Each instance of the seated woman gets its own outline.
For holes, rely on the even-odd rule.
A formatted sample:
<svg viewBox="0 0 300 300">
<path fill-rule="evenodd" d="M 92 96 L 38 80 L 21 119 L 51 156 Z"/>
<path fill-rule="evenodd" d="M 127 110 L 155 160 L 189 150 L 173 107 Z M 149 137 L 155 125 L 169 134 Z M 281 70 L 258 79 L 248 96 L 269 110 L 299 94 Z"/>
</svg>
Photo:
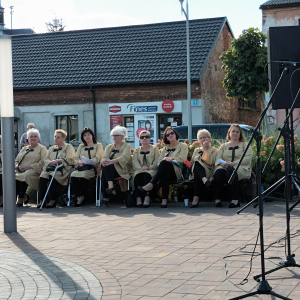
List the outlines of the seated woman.
<svg viewBox="0 0 300 300">
<path fill-rule="evenodd" d="M 133 154 L 132 162 L 134 182 L 134 186 L 136 197 L 137 203 L 137 207 L 142 208 L 140 207 L 149 208 L 150 199 L 149 195 L 145 195 L 144 202 L 142 205 L 142 196 L 138 186 L 143 186 L 150 182 L 150 181 L 154 175 L 156 170 L 159 157 L 159 150 L 156 146 L 150 145 L 151 134 L 148 130 L 144 130 L 140 132 L 139 136 L 141 147 L 136 148 Z"/>
<path fill-rule="evenodd" d="M 192 205 L 191 203 L 190 208 L 194 208 L 199 206 L 199 198 L 204 186 L 208 188 L 211 184 L 212 177 L 214 170 L 215 163 L 216 157 L 218 150 L 217 148 L 211 146 L 211 135 L 209 131 L 204 129 L 198 131 L 197 138 L 200 143 L 200 147 L 196 148 L 191 159 L 191 161 L 193 164 L 191 172 L 189 179 L 191 180 L 194 179 L 194 195 Z"/>
<path fill-rule="evenodd" d="M 26 192 L 28 185 L 34 189 L 38 191 L 39 189 L 39 177 L 43 167 L 44 162 L 43 161 L 46 155 L 47 151 L 46 147 L 38 143 L 40 139 L 40 132 L 36 129 L 32 129 L 27 132 L 27 137 L 29 145 L 22 148 L 15 160 L 15 173 L 17 194 L 18 196 L 17 206 L 23 206 L 23 201 L 26 205 L 29 200 L 28 195 L 26 195 Z"/>
<path fill-rule="evenodd" d="M 81 143 L 77 150 L 75 157 L 75 165 L 77 165 L 77 169 L 71 173 L 71 190 L 74 191 L 77 197 L 77 203 L 73 206 L 78 207 L 83 205 L 84 195 L 88 186 L 89 179 L 93 178 L 99 173 L 100 169 L 100 162 L 103 155 L 103 148 L 102 144 L 97 142 L 95 136 L 93 132 L 90 128 L 84 128 L 81 134 L 82 145 Z M 86 164 L 82 161 L 82 157 L 84 157 L 94 161 L 95 166 Z"/>
<path fill-rule="evenodd" d="M 37 208 L 40 208 L 42 202 L 47 190 L 47 186 L 51 179 L 54 172 L 54 168 L 59 165 L 63 164 L 62 170 L 57 170 L 57 171 L 50 187 L 48 194 L 50 200 L 46 207 L 47 208 L 52 208 L 56 207 L 56 191 L 60 184 L 61 185 L 66 186 L 68 183 L 68 177 L 74 166 L 75 151 L 72 145 L 65 143 L 65 141 L 67 134 L 64 130 L 60 129 L 56 129 L 54 136 L 54 140 L 55 146 L 50 147 L 44 159 L 44 165 L 43 170 L 40 176 L 39 183 L 39 204 Z"/>
<path fill-rule="evenodd" d="M 232 124 L 228 131 L 227 137 L 230 141 L 221 145 L 217 153 L 215 165 L 216 167 L 214 175 L 214 189 L 215 207 L 222 207 L 221 197 L 224 183 L 227 183 L 231 176 L 235 166 L 238 164 L 241 157 L 247 145 L 246 139 L 241 128 L 238 124 Z M 251 175 L 251 164 L 253 153 L 252 149 L 250 146 L 239 168 L 232 184 L 229 185 L 232 200 L 228 208 L 234 208 L 240 206 L 240 198 L 239 181 L 243 179 L 249 179 Z M 219 158 L 220 159 L 226 162 L 224 163 L 218 162 Z"/>
<path fill-rule="evenodd" d="M 2 138 L 0 134 L 0 207 L 3 207 L 3 190 L 2 185 L 3 187 L 2 180 Z"/>
<path fill-rule="evenodd" d="M 156 173 L 152 179 L 148 184 L 143 186 L 144 187 L 139 186 L 139 188 L 142 192 L 146 194 L 150 191 L 157 185 L 160 180 L 162 189 L 162 201 L 161 208 L 167 208 L 167 203 L 169 192 L 169 185 L 171 181 L 175 181 L 182 178 L 181 170 L 181 166 L 183 165 L 188 153 L 188 145 L 179 142 L 179 134 L 171 127 L 167 127 L 164 132 L 163 137 L 163 141 L 166 146 L 161 151 L 159 158 L 159 165 Z"/>
<path fill-rule="evenodd" d="M 113 138 L 114 143 L 107 146 L 105 149 L 101 164 L 103 168 L 102 173 L 102 183 L 104 187 L 103 196 L 104 197 L 101 202 L 108 206 L 109 200 L 109 195 L 114 191 L 114 187 L 113 180 L 116 178 L 121 177 L 126 180 L 129 180 L 131 176 L 131 172 L 132 168 L 131 163 L 131 145 L 124 140 L 127 136 L 127 129 L 124 127 L 118 125 L 112 129 L 110 134 Z"/>
</svg>

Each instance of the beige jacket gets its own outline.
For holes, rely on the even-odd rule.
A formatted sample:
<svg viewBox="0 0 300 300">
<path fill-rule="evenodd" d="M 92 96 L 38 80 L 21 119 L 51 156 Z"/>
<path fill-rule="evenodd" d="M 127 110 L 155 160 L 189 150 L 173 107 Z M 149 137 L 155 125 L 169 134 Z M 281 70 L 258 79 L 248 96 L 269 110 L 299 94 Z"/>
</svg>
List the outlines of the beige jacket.
<svg viewBox="0 0 300 300">
<path fill-rule="evenodd" d="M 186 158 L 187 160 L 188 150 L 188 146 L 184 143 L 180 143 L 175 147 L 175 151 L 171 151 L 168 157 L 170 157 L 177 161 L 182 167 Z M 164 158 L 166 157 L 168 153 L 169 145 L 168 145 L 162 149 L 159 158 L 159 162 Z M 174 169 L 178 180 L 181 179 L 181 168 L 173 164 Z"/>
<path fill-rule="evenodd" d="M 197 147 L 199 148 L 196 148 L 191 159 L 191 163 L 193 163 L 190 176 L 189 175 L 189 180 L 193 180 L 194 178 L 194 170 L 195 162 L 199 162 L 204 168 L 205 170 L 206 178 L 210 180 L 213 180 L 214 169 L 215 165 L 216 157 L 218 150 L 218 149 L 214 147 L 210 147 L 207 151 L 204 151 L 202 147 Z"/>
<path fill-rule="evenodd" d="M 100 172 L 100 166 L 101 168 L 100 162 L 102 158 L 104 153 L 102 144 L 97 142 L 98 143 L 93 146 L 94 149 L 90 150 L 91 160 L 95 161 L 97 176 Z M 71 177 L 73 177 L 89 179 L 93 178 L 95 176 L 95 172 L 94 168 L 89 170 L 81 171 L 76 170 L 72 172 Z M 89 159 L 88 152 L 88 151 L 84 149 L 90 148 L 82 144 L 80 144 L 77 150 L 75 157 L 75 162 L 76 168 L 78 167 L 77 162 L 78 164 L 78 161 L 82 160 L 82 156 Z"/>
<path fill-rule="evenodd" d="M 62 164 L 64 165 L 63 171 L 63 175 L 60 171 L 57 171 L 55 175 L 55 179 L 62 185 L 67 185 L 68 183 L 68 178 L 69 174 L 74 168 L 75 163 L 74 159 L 75 155 L 75 151 L 72 145 L 65 143 L 64 144 L 61 150 L 58 151 L 58 156 L 56 151 L 53 151 L 58 148 L 57 145 L 50 147 L 44 159 L 44 167 L 40 177 L 44 178 L 49 179 L 49 176 L 52 176 L 53 172 L 54 171 L 48 172 L 47 173 L 46 169 L 49 164 L 52 160 L 59 159 L 64 159 Z"/>
<path fill-rule="evenodd" d="M 131 176 L 132 168 L 131 146 L 129 143 L 123 142 L 120 148 L 116 149 L 114 144 L 111 144 L 106 147 L 104 153 L 102 160 L 101 158 L 101 162 L 105 159 L 110 159 L 110 158 L 112 154 L 112 150 L 119 150 L 119 152 L 114 155 L 113 159 L 117 159 L 118 163 L 114 164 L 114 166 L 119 175 L 123 178 L 127 180 L 129 180 Z"/>
<path fill-rule="evenodd" d="M 251 164 L 252 160 L 253 152 L 251 147 L 249 147 L 247 152 L 237 172 L 238 180 L 247 179 L 249 179 L 251 175 L 251 169 L 252 171 Z M 226 161 L 231 162 L 232 158 L 232 150 L 229 150 L 230 146 L 231 148 L 230 141 L 226 143 L 221 145 L 218 151 L 216 158 L 215 167 L 216 165 L 215 171 L 219 169 L 220 169 L 224 168 L 219 164 L 218 159 L 221 159 Z M 238 145 L 239 148 L 235 150 L 234 165 L 235 166 L 237 165 L 247 145 L 247 142 L 240 142 Z"/>
<path fill-rule="evenodd" d="M 47 153 L 47 150 L 45 146 L 39 144 L 31 151 L 26 151 L 30 149 L 28 146 L 23 147 L 17 156 L 15 160 L 15 167 L 20 166 L 22 167 L 31 166 L 32 169 L 27 170 L 22 173 L 17 170 L 15 172 L 15 176 L 16 180 L 20 181 L 24 181 L 30 186 L 34 189 L 38 191 L 39 189 L 39 178 L 43 168 L 44 163 L 44 159 Z M 25 158 L 22 160 L 23 156 Z"/>
</svg>

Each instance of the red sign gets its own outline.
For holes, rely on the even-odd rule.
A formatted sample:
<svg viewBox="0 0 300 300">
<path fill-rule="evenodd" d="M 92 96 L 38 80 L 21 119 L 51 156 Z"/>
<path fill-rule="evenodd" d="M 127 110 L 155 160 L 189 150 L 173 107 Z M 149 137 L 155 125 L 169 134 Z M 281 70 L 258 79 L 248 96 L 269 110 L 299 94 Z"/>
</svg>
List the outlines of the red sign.
<svg viewBox="0 0 300 300">
<path fill-rule="evenodd" d="M 169 100 L 165 100 L 162 104 L 162 108 L 165 112 L 169 113 L 169 112 L 173 111 L 174 107 L 174 105 L 173 101 Z"/>
<path fill-rule="evenodd" d="M 110 126 L 111 130 L 116 126 L 118 125 L 123 126 L 123 115 L 110 115 Z"/>
<path fill-rule="evenodd" d="M 117 113 L 121 111 L 121 107 L 116 105 L 109 107 L 109 111 L 115 113 Z"/>
<path fill-rule="evenodd" d="M 142 128 L 138 128 L 136 132 L 137 137 L 139 138 L 140 133 L 144 130 L 145 130 L 147 129 L 140 127 Z"/>
</svg>

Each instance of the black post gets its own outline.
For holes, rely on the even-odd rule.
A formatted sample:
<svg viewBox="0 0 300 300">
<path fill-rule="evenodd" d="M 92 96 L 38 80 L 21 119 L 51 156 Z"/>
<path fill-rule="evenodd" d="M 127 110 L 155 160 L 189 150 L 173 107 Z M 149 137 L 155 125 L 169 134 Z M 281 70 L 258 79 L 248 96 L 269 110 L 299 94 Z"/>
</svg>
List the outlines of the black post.
<svg viewBox="0 0 300 300">
<path fill-rule="evenodd" d="M 94 133 L 97 140 L 97 128 L 96 124 L 97 126 L 96 121 L 96 100 L 95 93 L 92 86 L 91 85 L 90 89 L 93 95 L 93 111 L 94 127 Z"/>
</svg>

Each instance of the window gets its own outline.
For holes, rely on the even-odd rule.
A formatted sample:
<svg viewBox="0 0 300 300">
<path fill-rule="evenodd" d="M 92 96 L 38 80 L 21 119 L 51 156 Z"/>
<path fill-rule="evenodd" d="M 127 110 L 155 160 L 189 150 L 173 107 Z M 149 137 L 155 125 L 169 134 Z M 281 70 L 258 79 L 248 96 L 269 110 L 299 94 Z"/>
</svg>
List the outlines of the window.
<svg viewBox="0 0 300 300">
<path fill-rule="evenodd" d="M 56 116 L 56 129 L 62 129 L 66 131 L 67 133 L 67 135 L 66 142 L 69 143 L 73 141 L 77 141 L 79 140 L 78 127 L 78 115 L 67 115 L 63 116 Z"/>
</svg>

